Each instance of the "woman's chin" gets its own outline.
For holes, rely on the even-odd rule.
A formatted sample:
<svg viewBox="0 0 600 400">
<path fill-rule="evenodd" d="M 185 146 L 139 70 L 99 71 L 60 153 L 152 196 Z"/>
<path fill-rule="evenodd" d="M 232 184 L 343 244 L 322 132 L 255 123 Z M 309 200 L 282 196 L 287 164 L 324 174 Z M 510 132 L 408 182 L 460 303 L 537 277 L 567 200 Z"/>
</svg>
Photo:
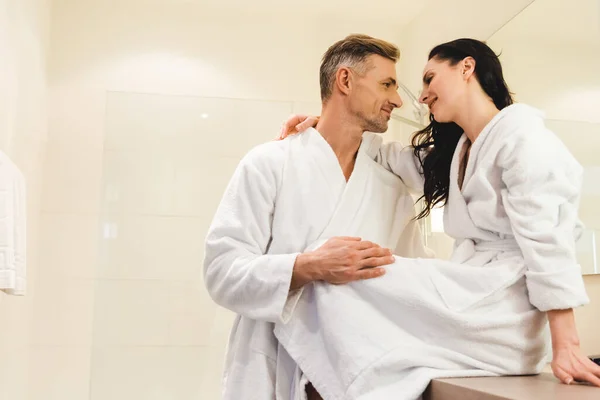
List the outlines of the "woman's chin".
<svg viewBox="0 0 600 400">
<path fill-rule="evenodd" d="M 432 113 L 433 118 L 436 122 L 441 123 L 445 123 L 452 122 L 442 114 L 434 114 Z"/>
</svg>

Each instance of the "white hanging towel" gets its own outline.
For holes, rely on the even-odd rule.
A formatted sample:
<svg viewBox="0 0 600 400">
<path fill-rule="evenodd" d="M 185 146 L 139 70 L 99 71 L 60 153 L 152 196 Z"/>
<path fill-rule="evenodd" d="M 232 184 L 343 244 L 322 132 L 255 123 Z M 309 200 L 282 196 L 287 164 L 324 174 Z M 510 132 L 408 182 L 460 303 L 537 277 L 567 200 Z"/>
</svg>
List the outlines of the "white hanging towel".
<svg viewBox="0 0 600 400">
<path fill-rule="evenodd" d="M 0 290 L 12 295 L 24 295 L 26 291 L 26 190 L 24 176 L 7 155 L 0 151 Z"/>
</svg>

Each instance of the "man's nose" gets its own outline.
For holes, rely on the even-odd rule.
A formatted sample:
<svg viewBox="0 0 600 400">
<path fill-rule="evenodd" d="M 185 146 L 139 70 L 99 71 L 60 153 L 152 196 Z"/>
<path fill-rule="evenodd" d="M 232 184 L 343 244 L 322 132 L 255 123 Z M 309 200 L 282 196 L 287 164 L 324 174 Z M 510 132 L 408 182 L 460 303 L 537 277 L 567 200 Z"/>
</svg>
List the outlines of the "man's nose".
<svg viewBox="0 0 600 400">
<path fill-rule="evenodd" d="M 403 104 L 403 102 L 399 94 L 399 93 L 396 92 L 394 97 L 390 100 L 391 104 L 396 108 L 400 108 Z"/>
</svg>

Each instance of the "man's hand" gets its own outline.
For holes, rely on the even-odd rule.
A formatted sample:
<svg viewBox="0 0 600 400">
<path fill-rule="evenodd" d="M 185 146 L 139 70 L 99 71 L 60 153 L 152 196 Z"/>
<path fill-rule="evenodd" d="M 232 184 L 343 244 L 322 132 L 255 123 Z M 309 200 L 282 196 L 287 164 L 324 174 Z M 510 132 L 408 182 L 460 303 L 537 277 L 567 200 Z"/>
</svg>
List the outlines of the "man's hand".
<svg viewBox="0 0 600 400">
<path fill-rule="evenodd" d="M 383 248 L 376 244 L 353 237 L 335 237 L 330 239 L 322 246 L 315 251 L 301 254 L 296 259 L 292 280 L 291 289 L 296 289 L 310 282 L 320 280 L 335 284 L 343 284 L 358 280 L 375 278 L 384 275 L 385 269 L 381 266 L 390 264 L 394 262 L 394 258 L 390 249 Z"/>
</svg>

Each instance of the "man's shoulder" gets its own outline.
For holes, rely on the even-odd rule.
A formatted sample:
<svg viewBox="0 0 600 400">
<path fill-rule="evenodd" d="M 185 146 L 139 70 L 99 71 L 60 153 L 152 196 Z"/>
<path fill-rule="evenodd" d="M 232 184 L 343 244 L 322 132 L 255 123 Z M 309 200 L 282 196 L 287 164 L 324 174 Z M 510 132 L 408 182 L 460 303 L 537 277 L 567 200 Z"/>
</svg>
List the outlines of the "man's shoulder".
<svg viewBox="0 0 600 400">
<path fill-rule="evenodd" d="M 267 171 L 275 169 L 280 169 L 283 165 L 287 152 L 288 145 L 285 140 L 278 140 L 260 144 L 254 147 L 245 154 L 240 163 L 241 165 L 249 167 L 255 167 L 262 171 Z"/>
</svg>

